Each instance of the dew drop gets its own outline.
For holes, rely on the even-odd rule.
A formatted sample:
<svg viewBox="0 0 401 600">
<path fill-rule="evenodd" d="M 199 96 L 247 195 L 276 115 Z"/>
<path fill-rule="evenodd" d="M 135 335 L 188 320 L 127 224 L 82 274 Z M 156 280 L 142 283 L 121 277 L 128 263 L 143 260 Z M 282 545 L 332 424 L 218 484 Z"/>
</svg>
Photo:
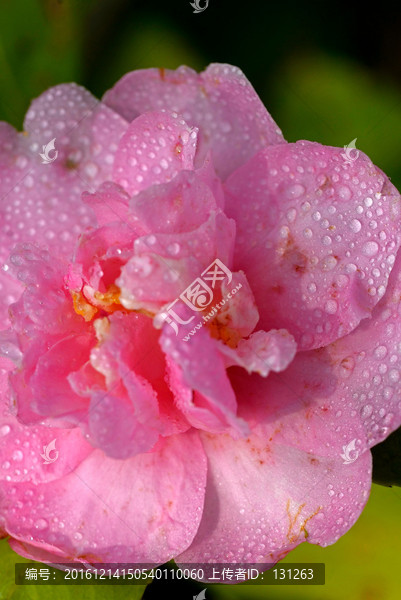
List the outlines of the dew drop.
<svg viewBox="0 0 401 600">
<path fill-rule="evenodd" d="M 362 226 L 361 222 L 357 219 L 353 219 L 350 223 L 349 225 L 351 230 L 355 233 L 357 233 L 361 230 Z"/>
<path fill-rule="evenodd" d="M 170 254 L 175 255 L 176 255 L 179 253 L 180 249 L 180 245 L 176 242 L 172 243 L 167 246 L 167 250 Z"/>
<path fill-rule="evenodd" d="M 4 436 L 8 434 L 10 431 L 10 426 L 6 425 L 3 425 L 0 429 L 0 436 Z"/>
<path fill-rule="evenodd" d="M 369 404 L 368 404 L 364 406 L 363 407 L 361 411 L 361 415 L 363 419 L 369 418 L 372 415 L 373 411 L 373 406 Z"/>
<path fill-rule="evenodd" d="M 42 530 L 48 527 L 48 523 L 45 519 L 41 518 L 35 522 L 35 525 L 34 525 L 37 530 Z"/>
<path fill-rule="evenodd" d="M 383 345 L 379 346 L 375 349 L 375 356 L 379 359 L 380 359 L 384 358 L 387 354 L 387 347 Z"/>
<path fill-rule="evenodd" d="M 291 209 L 289 209 L 287 213 L 287 218 L 290 223 L 292 223 L 295 221 L 296 215 L 297 214 L 295 209 L 293 208 Z"/>
<path fill-rule="evenodd" d="M 369 241 L 364 244 L 362 248 L 362 252 L 367 256 L 372 257 L 370 256 L 375 256 L 379 250 L 379 248 L 378 244 L 374 241 Z"/>
<path fill-rule="evenodd" d="M 299 184 L 294 184 L 288 188 L 286 193 L 288 198 L 298 198 L 302 196 L 305 192 L 305 188 L 303 185 Z"/>
<path fill-rule="evenodd" d="M 336 301 L 334 300 L 328 300 L 325 305 L 325 311 L 329 314 L 334 314 L 336 313 L 338 309 L 338 305 Z"/>
<path fill-rule="evenodd" d="M 338 191 L 339 197 L 343 200 L 349 200 L 351 197 L 352 193 L 349 187 L 344 185 L 342 186 L 340 186 Z"/>
<path fill-rule="evenodd" d="M 14 461 L 21 461 L 23 458 L 23 454 L 21 450 L 17 450 L 13 453 L 12 457 Z"/>
</svg>

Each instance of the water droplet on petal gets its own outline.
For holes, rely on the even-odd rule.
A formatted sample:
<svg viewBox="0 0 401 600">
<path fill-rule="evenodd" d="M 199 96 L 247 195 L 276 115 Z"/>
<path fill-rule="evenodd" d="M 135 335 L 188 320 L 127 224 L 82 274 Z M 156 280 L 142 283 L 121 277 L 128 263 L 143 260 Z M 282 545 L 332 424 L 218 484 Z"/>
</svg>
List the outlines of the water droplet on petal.
<svg viewBox="0 0 401 600">
<path fill-rule="evenodd" d="M 349 200 L 351 197 L 352 193 L 349 187 L 344 185 L 342 186 L 340 186 L 338 191 L 339 197 L 343 200 Z"/>
<path fill-rule="evenodd" d="M 304 194 L 305 192 L 305 188 L 303 185 L 299 184 L 295 184 L 288 188 L 286 193 L 288 198 L 298 198 Z"/>
<path fill-rule="evenodd" d="M 369 404 L 367 404 L 362 408 L 361 413 L 362 418 L 365 419 L 371 416 L 373 412 L 373 406 Z"/>
<path fill-rule="evenodd" d="M 359 232 L 361 230 L 362 226 L 361 222 L 357 219 L 353 219 L 350 223 L 349 225 L 351 230 L 355 233 Z"/>
<path fill-rule="evenodd" d="M 376 255 L 379 250 L 379 248 L 378 244 L 374 241 L 369 241 L 364 244 L 362 248 L 362 251 L 365 255 L 370 257 Z"/>
<path fill-rule="evenodd" d="M 15 450 L 12 456 L 13 460 L 17 461 L 21 461 L 23 459 L 23 455 L 22 451 L 18 450 Z"/>
<path fill-rule="evenodd" d="M 334 300 L 328 300 L 325 305 L 325 311 L 329 314 L 334 314 L 336 313 L 338 309 L 338 305 L 336 301 Z"/>
<path fill-rule="evenodd" d="M 176 255 L 179 253 L 180 249 L 180 245 L 176 242 L 173 243 L 168 245 L 167 250 L 170 254 L 175 255 Z"/>
<path fill-rule="evenodd" d="M 48 523 L 45 519 L 41 518 L 42 519 L 38 519 L 35 523 L 35 528 L 38 530 L 42 530 L 48 527 Z"/>
<path fill-rule="evenodd" d="M 387 354 L 387 347 L 383 345 L 379 346 L 375 349 L 375 356 L 379 359 L 380 359 L 384 358 Z"/>
<path fill-rule="evenodd" d="M 4 436 L 8 434 L 11 431 L 10 426 L 6 425 L 5 425 L 0 428 L 0 436 Z"/>
</svg>

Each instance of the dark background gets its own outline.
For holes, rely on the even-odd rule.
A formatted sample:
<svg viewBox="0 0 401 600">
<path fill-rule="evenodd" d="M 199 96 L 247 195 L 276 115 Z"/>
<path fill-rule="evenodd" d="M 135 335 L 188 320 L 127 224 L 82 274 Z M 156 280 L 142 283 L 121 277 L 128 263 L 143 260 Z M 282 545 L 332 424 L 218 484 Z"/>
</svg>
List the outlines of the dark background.
<svg viewBox="0 0 401 600">
<path fill-rule="evenodd" d="M 19 0 L 0 0 L 0 117 L 21 128 L 23 116 L 31 99 L 53 84 L 73 80 L 85 86 L 99 97 L 127 71 L 152 66 L 174 68 L 184 63 L 200 71 L 211 62 L 226 62 L 239 66 L 251 81 L 289 141 L 308 138 L 330 145 L 343 146 L 356 137 L 358 146 L 388 173 L 396 185 L 401 186 L 401 13 L 398 3 L 387 3 L 329 2 L 209 0 L 209 7 L 201 14 L 194 14 L 188 0 Z"/>
</svg>

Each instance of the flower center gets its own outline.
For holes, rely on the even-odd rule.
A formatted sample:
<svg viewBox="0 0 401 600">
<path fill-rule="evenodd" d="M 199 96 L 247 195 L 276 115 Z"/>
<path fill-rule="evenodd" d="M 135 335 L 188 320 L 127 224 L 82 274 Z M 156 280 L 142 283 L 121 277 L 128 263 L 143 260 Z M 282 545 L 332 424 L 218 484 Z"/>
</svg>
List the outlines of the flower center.
<svg viewBox="0 0 401 600">
<path fill-rule="evenodd" d="M 78 292 L 70 290 L 73 302 L 75 312 L 84 318 L 88 323 L 96 316 L 103 311 L 107 313 L 112 313 L 118 310 L 125 312 L 128 312 L 122 305 L 120 301 L 120 289 L 114 284 L 112 284 L 105 293 L 93 290 L 86 285 L 83 290 Z M 84 292 L 85 291 L 89 292 L 87 296 Z"/>
</svg>

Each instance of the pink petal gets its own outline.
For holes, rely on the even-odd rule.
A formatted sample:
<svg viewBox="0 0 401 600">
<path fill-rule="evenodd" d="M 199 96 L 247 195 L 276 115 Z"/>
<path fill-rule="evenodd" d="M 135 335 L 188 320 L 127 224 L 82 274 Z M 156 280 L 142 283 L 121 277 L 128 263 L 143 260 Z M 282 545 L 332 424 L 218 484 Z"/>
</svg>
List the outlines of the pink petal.
<svg viewBox="0 0 401 600">
<path fill-rule="evenodd" d="M 102 104 L 82 88 L 74 84 L 62 84 L 45 92 L 32 103 L 25 120 L 25 128 L 29 135 L 17 134 L 12 128 L 2 126 L 0 139 L 0 164 L 0 214 L 4 219 L 4 226 L 0 233 L 1 260 L 16 242 L 34 242 L 70 257 L 77 239 L 83 229 L 94 222 L 92 210 L 82 202 L 80 193 L 110 178 L 117 144 L 128 125 L 118 114 Z M 39 154 L 43 152 L 43 147 L 55 138 L 55 148 L 48 156 L 54 159 L 54 152 L 59 153 L 53 162 L 44 165 Z"/>
<path fill-rule="evenodd" d="M 181 171 L 173 180 L 167 183 L 149 187 L 133 197 L 130 203 L 130 207 L 135 221 L 139 221 L 147 233 L 170 233 L 179 234 L 195 230 L 204 223 L 217 208 L 217 202 L 212 190 L 204 180 L 199 172 Z M 204 179 L 208 179 L 205 175 Z"/>
<path fill-rule="evenodd" d="M 1 419 L 0 430 L 0 479 L 3 485 L 4 481 L 19 482 L 30 482 L 35 484 L 58 480 L 72 471 L 93 451 L 93 447 L 82 437 L 82 433 L 78 428 L 68 429 L 51 428 L 39 425 L 33 426 L 27 426 L 19 422 L 11 415 L 7 418 Z M 55 439 L 55 449 L 48 455 L 52 459 L 57 457 L 55 461 L 49 464 L 45 462 L 45 448 Z"/>
<path fill-rule="evenodd" d="M 92 447 L 82 436 L 81 432 L 77 429 L 53 429 L 42 425 L 28 426 L 16 419 L 15 415 L 11 413 L 10 394 L 7 375 L 13 369 L 12 362 L 0 357 L 0 481 L 5 482 L 31 482 L 35 484 L 57 479 L 72 471 L 92 451 Z M 44 446 L 48 446 L 55 439 L 55 451 L 59 453 L 56 461 L 45 465 L 45 461 L 41 455 L 44 451 Z M 54 458 L 54 451 L 49 453 L 50 458 Z"/>
<path fill-rule="evenodd" d="M 178 406 L 190 423 L 206 429 L 210 426 L 212 431 L 227 432 L 234 436 L 243 435 L 248 431 L 247 425 L 242 419 L 238 419 L 236 415 L 237 406 L 235 397 L 225 369 L 223 360 L 219 353 L 217 345 L 206 330 L 202 327 L 187 341 L 181 336 L 191 327 L 192 322 L 189 327 L 185 325 L 177 337 L 172 327 L 167 324 L 163 326 L 160 342 L 161 347 L 169 359 L 170 373 L 169 384 L 175 396 Z M 174 306 L 182 320 L 187 320 L 193 315 L 193 311 L 183 307 L 181 303 Z M 191 396 L 188 390 L 198 392 L 198 404 Z M 171 368 L 171 363 L 175 363 L 180 368 Z"/>
<path fill-rule="evenodd" d="M 121 222 L 125 222 L 128 217 L 129 195 L 124 191 L 122 187 L 117 185 L 110 181 L 106 181 L 97 189 L 95 193 L 90 193 L 84 192 L 82 197 L 83 201 L 90 205 L 96 216 L 97 222 L 100 227 L 116 221 Z"/>
<path fill-rule="evenodd" d="M 280 444 L 287 445 L 323 456 L 341 458 L 345 447 L 352 443 L 358 455 L 378 443 L 401 424 L 401 377 L 398 363 L 400 359 L 401 335 L 399 312 L 401 289 L 401 257 L 398 257 L 390 277 L 388 288 L 384 297 L 373 310 L 372 318 L 363 322 L 350 334 L 323 349 L 299 353 L 283 374 L 271 374 L 262 382 L 256 375 L 248 376 L 238 369 L 232 370 L 229 376 L 238 401 L 238 413 L 252 426 L 262 427 L 265 438 Z"/>
<path fill-rule="evenodd" d="M 157 430 L 151 426 L 155 421 L 155 415 L 148 426 L 141 411 L 144 406 L 148 413 L 153 404 L 157 405 L 155 394 L 151 395 L 151 390 L 146 389 L 145 385 L 140 386 L 136 380 L 131 385 L 131 397 L 127 397 L 127 393 L 119 387 L 114 386 L 112 392 L 96 391 L 92 394 L 88 416 L 89 420 L 89 433 L 94 445 L 111 458 L 126 459 L 134 455 L 150 451 L 157 441 L 159 437 Z M 127 373 L 124 379 L 124 383 L 127 388 L 127 379 L 135 375 Z"/>
<path fill-rule="evenodd" d="M 47 251 L 31 244 L 23 244 L 15 247 L 9 261 L 11 266 L 8 272 L 26 286 L 24 292 L 17 303 L 12 305 L 9 312 L 13 321 L 13 328 L 26 336 L 28 326 L 31 330 L 35 328 L 52 335 L 69 334 L 83 331 L 83 320 L 74 312 L 70 294 L 65 291 L 63 283 L 64 270 L 67 264 L 51 255 Z"/>
<path fill-rule="evenodd" d="M 21 295 L 24 289 L 22 283 L 16 280 L 5 271 L 2 269 L 0 260 L 0 330 L 7 328 L 10 325 L 8 308 L 12 304 L 16 302 Z"/>
<path fill-rule="evenodd" d="M 201 435 L 208 461 L 208 483 L 202 520 L 197 534 L 189 549 L 175 559 L 181 567 L 188 563 L 225 563 L 229 562 L 258 563 L 274 563 L 281 559 L 293 548 L 305 541 L 324 546 L 333 543 L 353 525 L 367 501 L 371 479 L 371 452 L 366 452 L 350 465 L 343 465 L 340 460 L 315 458 L 313 454 L 309 454 L 300 450 L 269 443 L 265 438 L 255 433 L 245 440 L 233 440 L 227 436 Z"/>
<path fill-rule="evenodd" d="M 56 417 L 74 417 L 86 409 L 87 401 L 78 396 L 71 388 L 66 377 L 73 371 L 76 371 L 88 361 L 90 350 L 94 342 L 94 334 L 89 333 L 79 336 L 69 336 L 59 341 L 46 352 L 38 358 L 34 373 L 30 379 L 29 384 L 33 394 L 32 409 L 42 415 Z"/>
<path fill-rule="evenodd" d="M 227 182 L 226 214 L 236 220 L 238 230 L 235 263 L 235 268 L 244 270 L 255 295 L 261 318 L 259 325 L 261 329 L 285 328 L 293 335 L 301 349 L 320 347 L 352 331 L 362 319 L 369 317 L 374 306 L 384 294 L 396 251 L 400 245 L 399 220 L 399 194 L 380 170 L 363 154 L 350 165 L 344 165 L 340 149 L 307 142 L 268 147 L 233 174 Z"/>
<path fill-rule="evenodd" d="M 188 432 L 162 441 L 154 451 L 121 461 L 105 457 L 101 451 L 94 451 L 74 472 L 48 484 L 32 485 L 28 483 L 16 484 L 14 508 L 6 503 L 4 498 L 10 498 L 10 490 L 7 484 L 0 502 L 6 532 L 21 543 L 15 545 L 23 555 L 34 556 L 40 560 L 42 548 L 68 560 L 95 562 L 146 562 L 157 564 L 166 562 L 189 546 L 198 528 L 205 490 L 206 460 L 198 435 L 194 432 Z M 28 497 L 33 492 L 33 500 Z"/>
<path fill-rule="evenodd" d="M 244 338 L 248 336 L 254 329 L 259 320 L 259 314 L 252 291 L 246 278 L 243 272 L 236 272 L 231 274 L 232 276 L 230 283 L 226 277 L 222 282 L 221 287 L 221 301 L 215 306 L 217 309 L 216 314 L 211 316 L 210 320 L 213 330 L 217 324 L 217 331 L 221 333 L 223 329 L 228 335 L 229 339 L 231 336 Z M 209 317 L 210 313 L 205 318 Z"/>
<path fill-rule="evenodd" d="M 343 419 L 349 419 L 356 412 L 363 425 L 367 445 L 371 447 L 384 440 L 390 432 L 401 426 L 401 312 L 400 308 L 401 286 L 401 255 L 398 254 L 394 268 L 390 275 L 388 287 L 384 297 L 373 311 L 371 320 L 365 321 L 349 335 L 339 340 L 327 348 L 327 354 L 333 367 L 333 371 L 338 378 L 338 388 L 336 392 L 338 409 L 343 411 Z"/>
<path fill-rule="evenodd" d="M 164 355 L 158 344 L 160 333 L 153 328 L 151 319 L 141 314 L 116 312 L 109 317 L 109 326 L 104 334 L 99 327 L 99 344 L 91 351 L 91 362 L 94 368 L 105 376 L 111 395 L 118 395 L 116 385 L 122 395 L 121 404 L 127 417 L 127 399 L 132 407 L 130 421 L 132 430 L 141 423 L 148 440 L 148 446 L 152 439 L 156 442 L 155 431 L 165 436 L 188 430 L 189 425 L 174 404 L 174 398 L 166 382 L 166 364 Z M 109 394 L 106 390 L 99 393 L 97 385 L 85 395 L 90 396 L 94 393 L 106 398 Z M 115 436 L 114 444 L 121 446 L 120 436 Z M 99 411 L 111 411 L 99 405 Z M 97 406 L 96 399 L 92 399 L 92 405 Z M 80 385 L 74 376 L 73 383 Z M 134 437 L 139 437 L 138 431 Z M 133 438 L 131 444 L 136 443 Z M 114 441 L 110 439 L 110 445 Z"/>
<path fill-rule="evenodd" d="M 103 104 L 84 88 L 72 83 L 59 85 L 49 89 L 32 102 L 25 118 L 24 127 L 29 134 L 28 140 L 31 150 L 36 154 L 42 151 L 42 147 L 56 137 L 55 146 L 59 154 L 53 164 L 61 170 L 74 169 L 82 179 L 86 189 L 91 185 L 98 185 L 110 177 L 116 149 L 121 138 L 129 124 L 118 114 Z"/>
<path fill-rule="evenodd" d="M 217 172 L 223 179 L 266 145 L 282 143 L 283 139 L 281 132 L 267 111 L 250 83 L 238 68 L 224 64 L 212 64 L 200 75 L 185 66 L 174 71 L 159 69 L 138 70 L 127 74 L 110 90 L 105 94 L 103 101 L 130 121 L 145 112 L 162 108 L 172 110 L 182 115 L 188 124 L 200 127 L 200 143 L 197 156 L 197 165 L 201 164 L 210 148 Z"/>
<path fill-rule="evenodd" d="M 294 358 L 297 348 L 293 336 L 285 330 L 270 330 L 268 333 L 260 330 L 254 333 L 247 339 L 241 339 L 238 344 L 237 348 L 233 349 L 226 346 L 220 346 L 221 351 L 226 357 L 226 366 L 231 366 L 238 365 L 244 367 L 248 373 L 256 372 L 265 377 L 272 371 L 279 372 L 285 370 Z"/>
<path fill-rule="evenodd" d="M 164 183 L 171 180 L 180 171 L 184 169 L 192 169 L 196 146 L 196 129 L 192 129 L 175 113 L 169 113 L 157 111 L 147 113 L 136 118 L 129 126 L 119 145 L 116 155 L 112 179 L 118 183 L 132 195 L 154 184 Z"/>
<path fill-rule="evenodd" d="M 153 234 L 136 240 L 134 246 L 134 254 L 122 268 L 120 277 L 115 281 L 121 290 L 121 302 L 124 307 L 132 310 L 145 309 L 151 312 L 158 312 L 163 305 L 174 301 L 214 261 L 217 256 L 226 264 L 231 262 L 235 230 L 234 222 L 230 220 L 222 213 L 212 213 L 207 222 L 203 223 L 197 230 L 187 233 L 175 234 Z"/>
</svg>

